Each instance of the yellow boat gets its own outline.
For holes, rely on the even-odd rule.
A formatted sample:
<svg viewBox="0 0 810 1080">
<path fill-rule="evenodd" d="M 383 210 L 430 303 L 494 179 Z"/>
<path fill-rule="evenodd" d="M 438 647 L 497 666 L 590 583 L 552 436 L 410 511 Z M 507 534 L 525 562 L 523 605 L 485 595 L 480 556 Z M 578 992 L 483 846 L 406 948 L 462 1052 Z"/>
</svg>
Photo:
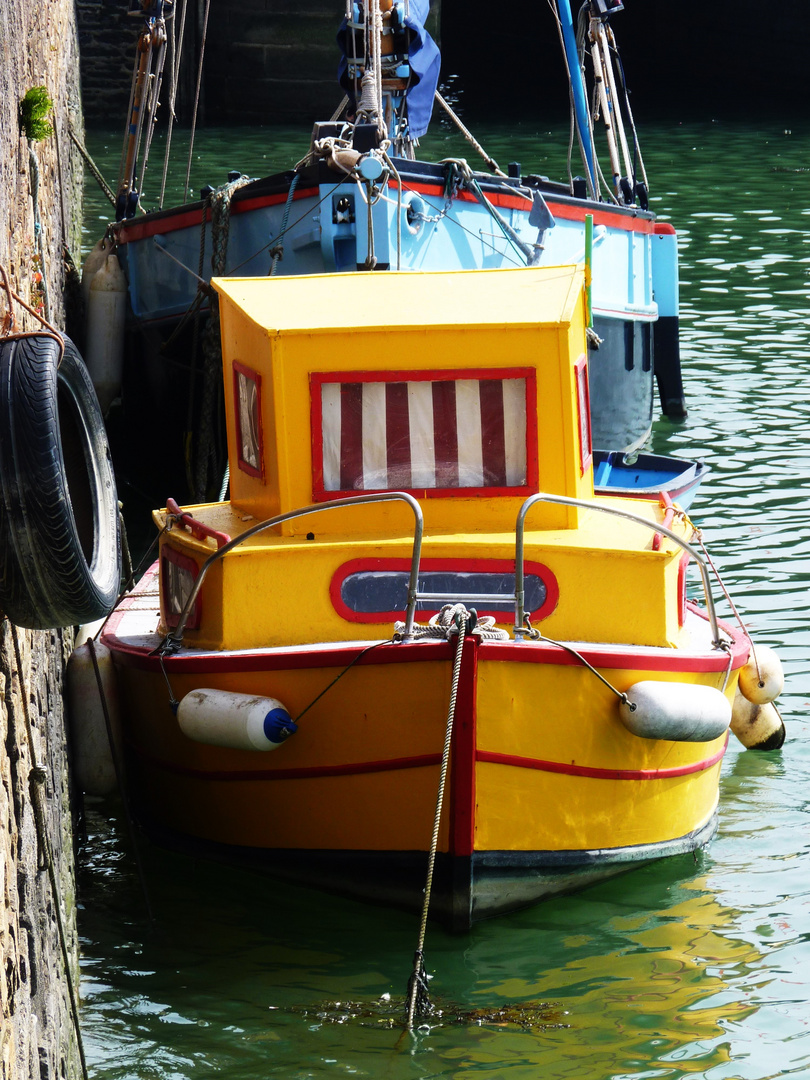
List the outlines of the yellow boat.
<svg viewBox="0 0 810 1080">
<path fill-rule="evenodd" d="M 692 525 L 674 508 L 594 496 L 586 355 L 586 303 L 581 266 L 444 273 L 347 274 L 214 281 L 220 304 L 230 472 L 230 501 L 157 511 L 160 559 L 114 615 L 102 636 L 120 680 L 129 788 L 142 816 L 167 834 L 201 842 L 213 853 L 262 863 L 278 874 L 367 900 L 420 907 L 431 845 L 435 856 L 431 913 L 457 928 L 655 858 L 700 848 L 716 831 L 719 776 L 739 673 L 750 657 L 747 637 L 716 621 L 703 560 L 690 544 Z M 686 564 L 698 562 L 706 593 L 703 609 L 686 600 Z"/>
</svg>

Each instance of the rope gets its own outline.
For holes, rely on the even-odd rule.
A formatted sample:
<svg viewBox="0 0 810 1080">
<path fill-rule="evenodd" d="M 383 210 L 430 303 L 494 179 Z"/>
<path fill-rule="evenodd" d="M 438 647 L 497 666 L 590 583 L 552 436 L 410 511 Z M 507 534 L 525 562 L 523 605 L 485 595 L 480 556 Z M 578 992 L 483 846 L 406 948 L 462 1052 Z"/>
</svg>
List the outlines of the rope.
<svg viewBox="0 0 810 1080">
<path fill-rule="evenodd" d="M 22 299 L 10 286 L 5 268 L 0 264 L 0 278 L 2 278 L 2 286 L 7 295 L 7 301 L 9 305 L 9 312 L 6 318 L 10 317 L 8 328 L 4 322 L 2 329 L 2 333 L 4 337 L 12 333 L 19 333 L 14 316 L 13 304 L 14 300 L 31 315 L 64 346 L 64 340 L 61 333 L 39 313 Z"/>
<path fill-rule="evenodd" d="M 170 67 L 171 84 L 170 88 L 169 115 L 164 162 L 159 203 L 159 208 L 163 208 L 174 122 L 176 118 L 175 111 L 176 96 L 179 79 L 179 72 L 182 55 L 184 33 L 187 5 L 186 0 L 182 0 L 182 5 L 179 31 L 175 33 L 175 21 L 173 16 L 171 20 L 172 38 L 171 36 L 172 52 Z"/>
<path fill-rule="evenodd" d="M 287 230 L 290 211 L 293 201 L 295 189 L 300 179 L 300 173 L 296 172 L 291 181 L 287 197 L 283 214 L 281 229 L 279 236 L 280 243 L 277 243 L 271 251 L 272 257 L 271 267 L 269 272 L 270 276 L 275 276 L 278 262 L 282 259 L 284 250 L 283 239 Z"/>
<path fill-rule="evenodd" d="M 43 232 L 39 212 L 39 205 L 38 201 L 40 177 L 38 157 L 34 149 L 33 141 L 28 140 L 29 161 L 31 172 L 31 192 L 33 204 L 34 230 L 37 255 L 39 261 L 40 281 L 45 319 L 50 321 L 50 302 L 45 257 Z"/>
<path fill-rule="evenodd" d="M 373 271 L 377 264 L 375 249 L 373 214 L 373 203 L 371 195 L 371 182 L 369 182 L 369 196 L 367 200 L 367 254 L 364 265 L 366 270 Z"/>
<path fill-rule="evenodd" d="M 156 122 L 165 61 L 167 37 L 164 18 L 159 18 L 154 24 L 152 34 L 152 42 L 157 44 L 157 54 L 154 65 L 154 70 L 149 74 L 150 85 L 146 102 L 148 113 L 146 133 L 144 143 L 144 153 L 140 181 L 142 193 L 145 187 L 148 160 Z"/>
<path fill-rule="evenodd" d="M 478 152 L 492 171 L 496 174 L 503 177 L 508 176 L 501 169 L 495 159 L 490 156 L 472 134 L 438 90 L 435 93 L 435 99 L 445 111 L 474 149 Z"/>
<path fill-rule="evenodd" d="M 707 562 L 712 570 L 723 593 L 743 634 L 748 641 L 752 657 L 753 657 L 757 673 L 757 681 L 762 684 L 762 676 L 753 641 L 731 596 L 713 560 L 706 547 L 702 532 L 702 530 L 694 528 L 694 537 L 700 545 Z M 727 672 L 726 681 L 729 677 Z"/>
<path fill-rule="evenodd" d="M 415 638 L 430 638 L 447 639 L 449 633 L 454 625 L 457 611 L 466 612 L 466 608 L 461 604 L 445 604 L 439 612 L 432 617 L 427 624 L 414 624 L 411 635 Z M 508 632 L 495 626 L 495 618 L 491 616 L 480 617 L 473 609 L 475 620 L 467 632 L 479 637 L 484 640 L 509 640 Z M 402 622 L 395 622 L 395 636 L 403 635 L 406 623 Z"/>
<path fill-rule="evenodd" d="M 116 198 L 114 193 L 105 180 L 101 172 L 85 147 L 77 136 L 70 121 L 68 119 L 68 134 L 71 140 L 76 147 L 83 158 L 94 179 L 95 179 L 103 193 L 114 207 L 116 203 Z"/>
<path fill-rule="evenodd" d="M 214 427 L 218 393 L 222 387 L 219 307 L 215 296 L 211 294 L 208 321 L 202 335 L 203 384 L 199 423 L 199 437 L 194 466 L 194 494 L 197 499 L 203 499 L 206 493 L 210 464 L 212 464 L 218 491 L 221 483 L 222 470 L 217 467 L 214 439 Z M 211 208 L 212 276 L 225 275 L 229 235 L 231 199 L 239 188 L 251 182 L 249 177 L 244 175 L 219 188 L 209 196 L 207 203 Z M 204 250 L 204 234 L 200 245 Z"/>
<path fill-rule="evenodd" d="M 433 1007 L 429 999 L 428 979 L 424 963 L 424 946 L 443 803 L 446 784 L 465 636 L 475 625 L 476 614 L 468 612 L 463 605 L 446 605 L 430 623 L 442 626 L 442 636 L 448 640 L 453 636 L 457 637 L 453 668 L 452 680 L 433 829 L 429 853 L 427 874 L 417 947 L 414 954 L 414 967 L 408 983 L 407 1030 L 412 1031 L 415 1016 L 424 1017 L 430 1014 Z"/>
<path fill-rule="evenodd" d="M 524 615 L 524 625 L 529 629 L 529 636 L 532 640 L 541 641 L 559 648 L 565 651 L 576 659 L 591 672 L 624 704 L 628 705 L 631 711 L 635 711 L 636 705 L 630 701 L 626 694 L 620 691 L 611 683 L 573 647 L 565 643 L 545 636 L 532 626 L 528 615 Z"/>
<path fill-rule="evenodd" d="M 78 1000 L 71 969 L 66 932 L 62 915 L 62 903 L 46 826 L 43 792 L 47 774 L 36 758 L 32 726 L 28 705 L 28 695 L 25 683 L 17 630 L 14 624 L 7 620 L 10 627 L 20 688 L 26 733 L 31 763 L 29 775 L 29 791 L 34 815 L 40 865 L 39 870 L 47 870 L 64 967 L 71 1014 L 76 1037 L 83 1080 L 89 1080 L 79 1017 Z"/>
<path fill-rule="evenodd" d="M 189 151 L 185 184 L 184 188 L 183 203 L 187 200 L 195 136 L 204 58 L 207 36 L 208 21 L 210 6 L 210 0 L 206 0 L 201 42 L 194 103 L 190 135 Z"/>
</svg>

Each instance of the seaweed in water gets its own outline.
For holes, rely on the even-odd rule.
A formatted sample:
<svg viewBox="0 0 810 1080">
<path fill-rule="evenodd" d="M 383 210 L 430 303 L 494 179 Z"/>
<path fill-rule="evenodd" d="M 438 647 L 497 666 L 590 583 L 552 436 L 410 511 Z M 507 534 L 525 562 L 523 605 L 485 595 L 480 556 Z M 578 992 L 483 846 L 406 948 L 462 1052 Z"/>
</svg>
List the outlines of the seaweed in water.
<svg viewBox="0 0 810 1080">
<path fill-rule="evenodd" d="M 473 1026 L 537 1032 L 569 1027 L 562 1018 L 567 1014 L 558 1003 L 528 1001 L 490 1007 L 473 1008 L 455 1003 L 434 1004 L 430 1016 L 419 1024 L 419 1031 L 454 1026 Z M 385 994 L 373 1003 L 347 1000 L 323 1002 L 311 1005 L 293 1007 L 288 1011 L 325 1024 L 350 1024 L 395 1029 L 403 1026 L 406 1009 L 405 1002 L 392 1000 L 390 995 Z"/>
</svg>

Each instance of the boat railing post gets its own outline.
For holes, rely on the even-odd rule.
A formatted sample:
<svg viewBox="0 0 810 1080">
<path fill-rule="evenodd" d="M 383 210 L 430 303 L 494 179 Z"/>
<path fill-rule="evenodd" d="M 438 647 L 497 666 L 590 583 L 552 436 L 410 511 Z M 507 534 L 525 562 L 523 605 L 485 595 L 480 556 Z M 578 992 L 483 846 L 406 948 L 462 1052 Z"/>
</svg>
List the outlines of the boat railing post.
<svg viewBox="0 0 810 1080">
<path fill-rule="evenodd" d="M 553 495 L 540 492 L 528 497 L 521 506 L 516 523 L 515 585 L 516 612 L 515 639 L 520 640 L 529 635 L 529 630 L 523 625 L 525 620 L 524 601 L 524 570 L 523 563 L 525 518 L 529 509 L 538 502 L 546 502 L 561 505 L 572 506 L 607 514 L 635 522 L 653 532 L 667 537 L 694 559 L 700 570 L 707 613 L 711 629 L 713 646 L 720 649 L 723 645 L 712 595 L 707 563 L 700 552 L 664 525 L 653 522 L 637 514 L 595 502 L 564 496 Z"/>
<path fill-rule="evenodd" d="M 177 625 L 167 636 L 164 643 L 174 648 L 180 648 L 187 623 L 205 577 L 210 568 L 233 549 L 265 530 L 281 523 L 327 510 L 379 502 L 401 501 L 407 503 L 414 513 L 414 536 L 409 581 L 405 628 L 400 640 L 407 641 L 412 637 L 417 597 L 421 549 L 424 528 L 423 515 L 419 502 L 407 492 L 382 492 L 347 497 L 301 508 L 263 520 L 222 546 L 208 557 L 201 567 L 180 615 Z M 167 516 L 179 519 L 180 515 L 170 512 Z"/>
<path fill-rule="evenodd" d="M 541 493 L 536 493 L 526 499 L 522 505 L 517 517 L 515 533 L 515 617 L 514 636 L 517 642 L 522 640 L 530 633 L 525 625 L 524 545 L 525 518 L 528 511 L 536 502 L 541 501 L 546 497 Z"/>
</svg>

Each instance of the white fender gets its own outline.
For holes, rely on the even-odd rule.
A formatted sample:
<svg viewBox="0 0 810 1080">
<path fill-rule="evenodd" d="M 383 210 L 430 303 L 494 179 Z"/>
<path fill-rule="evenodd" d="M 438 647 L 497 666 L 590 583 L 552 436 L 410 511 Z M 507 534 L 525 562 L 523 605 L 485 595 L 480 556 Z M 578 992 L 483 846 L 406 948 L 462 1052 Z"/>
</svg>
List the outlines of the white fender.
<svg viewBox="0 0 810 1080">
<path fill-rule="evenodd" d="M 180 728 L 187 737 L 198 742 L 237 749 L 267 751 L 274 750 L 298 729 L 282 702 L 272 698 L 213 689 L 200 689 L 188 693 L 179 703 L 177 716 Z"/>
<path fill-rule="evenodd" d="M 654 681 L 643 681 L 633 685 L 627 692 L 628 702 L 620 704 L 620 716 L 623 723 L 632 733 L 642 738 L 692 742 L 709 742 L 724 734 L 731 722 L 731 706 L 724 694 L 716 688 L 694 684 Z"/>
<path fill-rule="evenodd" d="M 104 263 L 113 246 L 112 242 L 105 237 L 98 241 L 86 257 L 82 265 L 81 287 L 84 304 L 85 316 L 89 308 L 90 290 L 93 279 Z"/>
<path fill-rule="evenodd" d="M 746 749 L 768 750 L 781 748 L 785 739 L 785 729 L 783 720 L 776 706 L 771 702 L 757 704 L 750 701 L 738 690 L 735 696 L 732 710 L 731 729 L 736 737 Z"/>
<path fill-rule="evenodd" d="M 106 415 L 113 400 L 120 396 L 124 354 L 124 339 L 127 291 L 126 280 L 116 255 L 110 253 L 93 277 L 89 292 L 85 359 L 103 414 Z"/>
<path fill-rule="evenodd" d="M 90 651 L 90 645 L 86 642 L 71 653 L 66 670 L 66 700 L 72 752 L 74 780 L 86 794 L 102 796 L 111 794 L 116 789 L 116 775 L 103 707 Z M 114 740 L 120 741 L 120 704 L 117 681 L 109 650 L 98 641 L 94 645 Z"/>
<path fill-rule="evenodd" d="M 779 696 L 784 687 L 784 676 L 781 662 L 777 654 L 767 646 L 754 646 L 748 660 L 739 672 L 739 690 L 751 702 L 759 705 L 771 702 Z"/>
</svg>

